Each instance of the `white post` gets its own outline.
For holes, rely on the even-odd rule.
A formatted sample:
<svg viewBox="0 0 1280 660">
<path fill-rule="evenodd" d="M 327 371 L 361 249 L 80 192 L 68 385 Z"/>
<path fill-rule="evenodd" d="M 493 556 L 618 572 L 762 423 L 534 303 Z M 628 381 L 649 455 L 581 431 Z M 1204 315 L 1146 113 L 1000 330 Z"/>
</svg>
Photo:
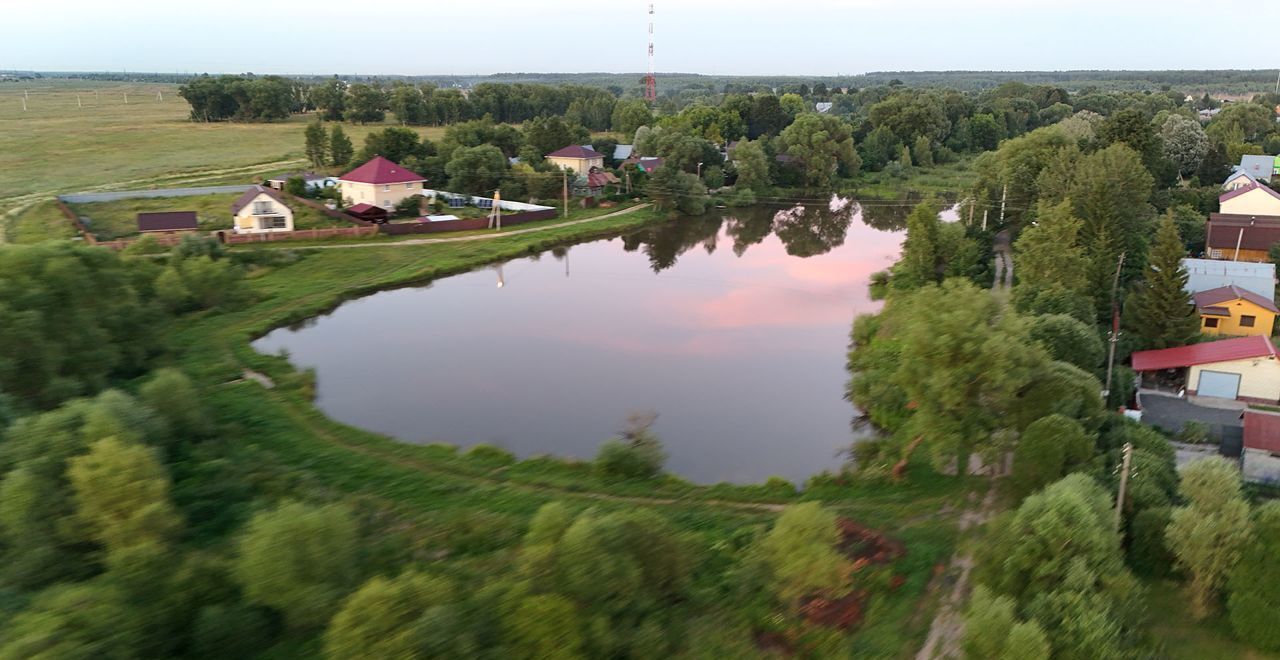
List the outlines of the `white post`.
<svg viewBox="0 0 1280 660">
<path fill-rule="evenodd" d="M 158 90 L 157 95 L 157 99 L 159 102 L 163 102 L 163 96 L 162 91 Z"/>
<path fill-rule="evenodd" d="M 23 111 L 26 112 L 28 108 L 27 107 L 27 100 L 25 94 L 22 100 Z"/>
<path fill-rule="evenodd" d="M 77 100 L 78 108 L 82 108 L 83 106 L 82 107 L 81 95 L 77 93 Z"/>
<path fill-rule="evenodd" d="M 128 101 L 127 92 L 123 92 L 124 104 L 128 105 Z"/>
<path fill-rule="evenodd" d="M 1008 189 L 1007 182 L 1003 188 L 1000 210 L 1000 215 L 999 217 L 1000 223 L 1003 227 L 1005 216 L 1005 208 L 1007 196 L 1007 187 Z"/>
<path fill-rule="evenodd" d="M 1244 227 L 1241 227 L 1238 238 L 1233 257 L 1233 261 L 1238 261 L 1239 253 L 1241 247 L 1244 229 Z"/>
<path fill-rule="evenodd" d="M 1122 452 L 1123 456 L 1114 522 L 1114 531 L 1119 534 L 1123 516 L 1123 508 L 1129 476 L 1132 453 L 1133 448 L 1131 443 L 1126 443 Z"/>
</svg>

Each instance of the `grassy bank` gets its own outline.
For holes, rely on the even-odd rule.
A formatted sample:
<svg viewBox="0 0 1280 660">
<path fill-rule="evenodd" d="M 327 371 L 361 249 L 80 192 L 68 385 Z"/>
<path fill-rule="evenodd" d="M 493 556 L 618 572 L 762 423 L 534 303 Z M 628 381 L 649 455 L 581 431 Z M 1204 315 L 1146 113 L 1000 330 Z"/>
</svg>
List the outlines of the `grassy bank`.
<svg viewBox="0 0 1280 660">
<path fill-rule="evenodd" d="M 68 205 L 76 214 L 89 218 L 89 228 L 100 241 L 133 236 L 138 233 L 136 217 L 138 213 L 168 211 L 196 211 L 201 231 L 230 230 L 233 224 L 231 206 L 240 194 L 210 194 L 184 197 L 164 198 L 143 198 Z M 350 222 L 343 222 L 302 204 L 293 204 L 295 229 L 310 229 L 327 227 L 352 226 Z"/>
</svg>

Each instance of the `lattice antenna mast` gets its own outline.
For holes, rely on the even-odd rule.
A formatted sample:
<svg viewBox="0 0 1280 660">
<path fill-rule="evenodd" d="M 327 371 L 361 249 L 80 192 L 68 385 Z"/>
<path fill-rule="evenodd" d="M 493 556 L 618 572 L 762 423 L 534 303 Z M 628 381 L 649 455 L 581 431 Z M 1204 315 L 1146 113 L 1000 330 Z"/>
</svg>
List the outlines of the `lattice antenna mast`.
<svg viewBox="0 0 1280 660">
<path fill-rule="evenodd" d="M 650 102 L 655 102 L 657 97 L 656 88 L 656 80 L 654 72 L 654 4 L 649 2 L 649 17 L 648 30 L 649 34 L 648 47 L 648 73 L 645 79 L 645 99 Z"/>
</svg>

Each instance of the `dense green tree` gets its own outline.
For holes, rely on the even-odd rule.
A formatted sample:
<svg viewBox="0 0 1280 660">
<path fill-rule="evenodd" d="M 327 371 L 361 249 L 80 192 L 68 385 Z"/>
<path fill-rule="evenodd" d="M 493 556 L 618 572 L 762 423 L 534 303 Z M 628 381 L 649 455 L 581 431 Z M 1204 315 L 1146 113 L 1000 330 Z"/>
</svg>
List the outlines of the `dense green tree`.
<svg viewBox="0 0 1280 660">
<path fill-rule="evenodd" d="M 742 141 L 733 150 L 731 157 L 737 172 L 737 178 L 735 186 L 760 192 L 768 189 L 771 184 L 768 157 L 765 151 L 758 141 Z"/>
<path fill-rule="evenodd" d="M 1186 290 L 1188 275 L 1181 262 L 1186 253 L 1171 212 L 1162 217 L 1156 232 L 1155 242 L 1144 277 L 1126 302 L 1125 320 L 1131 332 L 1140 339 L 1141 347 L 1157 349 L 1184 345 L 1193 342 L 1199 334 L 1200 319 L 1195 306 Z"/>
<path fill-rule="evenodd" d="M 1244 546 L 1239 560 L 1229 574 L 1227 607 L 1232 628 L 1239 638 L 1260 649 L 1270 651 L 1280 650 L 1280 601 L 1276 589 L 1280 582 L 1280 568 L 1276 564 L 1276 559 L 1280 554 L 1280 503 L 1272 501 L 1262 504 L 1255 510 L 1252 523 L 1253 531 L 1252 541 Z"/>
<path fill-rule="evenodd" d="M 913 209 L 907 220 L 907 234 L 902 246 L 902 256 L 893 268 L 891 281 L 894 287 L 900 289 L 916 289 L 924 285 L 941 281 L 943 266 L 940 244 L 941 222 L 936 204 L 930 200 L 921 203 Z"/>
<path fill-rule="evenodd" d="M 376 156 L 380 155 L 394 162 L 404 165 L 412 158 L 420 159 L 434 155 L 434 145 L 421 139 L 415 130 L 403 127 L 387 127 L 380 131 L 370 132 L 365 139 L 364 146 L 355 158 L 355 162 L 364 162 Z"/>
<path fill-rule="evenodd" d="M 611 126 L 613 131 L 625 135 L 633 135 L 638 128 L 652 124 L 653 115 L 645 101 L 638 99 L 620 100 L 614 107 L 611 119 Z"/>
<path fill-rule="evenodd" d="M 109 553 L 113 554 L 139 544 L 151 543 L 166 544 L 172 540 L 180 524 L 169 497 L 170 481 L 163 466 L 150 448 L 109 438 L 95 442 L 88 453 L 69 460 L 68 477 L 74 491 L 77 516 L 91 539 L 103 545 Z"/>
<path fill-rule="evenodd" d="M 1180 176 L 1188 176 L 1197 171 L 1210 148 L 1210 140 L 1197 120 L 1179 115 L 1170 115 L 1161 126 L 1160 133 L 1164 156 L 1175 165 Z"/>
<path fill-rule="evenodd" d="M 651 175 L 646 188 L 647 194 L 659 211 L 670 211 L 675 210 L 688 215 L 701 215 L 706 211 L 707 192 L 704 184 L 696 175 L 682 171 L 678 168 L 664 163 Z"/>
<path fill-rule="evenodd" d="M 806 185 L 812 188 L 825 189 L 830 187 L 839 169 L 849 175 L 856 174 L 861 165 L 861 161 L 855 150 L 850 126 L 840 118 L 825 114 L 806 113 L 801 115 L 780 134 L 780 141 L 785 152 L 800 161 L 803 167 Z"/>
<path fill-rule="evenodd" d="M 878 171 L 899 157 L 902 144 L 897 136 L 887 127 L 879 127 L 870 132 L 859 147 L 860 157 L 867 168 L 873 171 Z"/>
<path fill-rule="evenodd" d="M 314 507 L 298 503 L 285 503 L 271 510 L 258 513 L 247 523 L 238 541 L 238 551 L 233 572 L 248 600 L 280 610 L 290 627 L 302 629 L 322 626 L 334 613 L 356 578 L 356 557 L 358 534 L 352 515 L 345 507 L 334 505 Z"/>
<path fill-rule="evenodd" d="M 915 163 L 922 167 L 933 167 L 934 163 L 934 157 L 931 143 L 928 137 L 922 135 L 916 139 L 912 150 Z"/>
<path fill-rule="evenodd" d="M 140 629 L 142 622 L 137 621 L 118 589 L 94 583 L 59 585 L 40 593 L 27 608 L 8 621 L 3 639 L 0 643 L 0 660 L 24 660 L 35 658 L 82 660 L 98 659 L 123 660 L 139 657 Z"/>
<path fill-rule="evenodd" d="M 305 152 L 313 167 L 321 168 L 328 164 L 329 140 L 322 124 L 318 121 L 310 123 L 305 130 Z"/>
<path fill-rule="evenodd" d="M 513 612 L 508 623 L 516 657 L 532 660 L 575 660 L 586 657 L 581 626 L 581 618 L 572 602 L 554 594 L 527 596 Z"/>
<path fill-rule="evenodd" d="M 355 83 L 348 87 L 344 118 L 348 121 L 361 124 L 382 122 L 389 107 L 389 97 L 386 91 L 379 87 L 362 83 Z"/>
<path fill-rule="evenodd" d="M 980 151 L 987 151 L 996 149 L 1004 135 L 1003 128 L 999 125 L 994 116 L 989 114 L 976 114 L 970 119 L 969 128 L 970 139 L 973 146 Z"/>
<path fill-rule="evenodd" d="M 750 113 L 747 138 L 754 140 L 766 135 L 777 135 L 785 129 L 792 119 L 782 107 L 779 98 L 771 94 L 761 94 L 753 97 L 753 103 Z"/>
<path fill-rule="evenodd" d="M 1080 241 L 1091 261 L 1091 286 L 1098 292 L 1109 292 L 1120 253 L 1124 251 L 1126 258 L 1121 280 L 1122 284 L 1136 277 L 1145 265 L 1148 241 L 1151 231 L 1152 211 L 1148 203 L 1154 181 L 1136 153 L 1125 144 L 1115 144 L 1082 158 L 1069 185 L 1068 197 L 1072 201 L 1076 216 L 1083 220 Z M 1099 308 L 1109 307 L 1109 300 L 1105 296 L 1099 301 Z"/>
<path fill-rule="evenodd" d="M 837 548 L 840 538 L 835 515 L 816 502 L 807 502 L 789 506 L 778 518 L 770 531 L 760 542 L 759 551 L 770 572 L 772 588 L 781 603 L 794 604 L 801 597 L 817 593 L 835 593 L 843 585 L 845 568 L 848 562 L 841 556 Z"/>
<path fill-rule="evenodd" d="M 342 119 L 345 111 L 346 103 L 346 84 L 335 78 L 311 87 L 308 93 L 309 102 L 322 112 L 322 119 L 336 121 Z"/>
<path fill-rule="evenodd" d="M 595 463 L 596 468 L 604 477 L 630 479 L 650 479 L 659 475 L 667 457 L 661 441 L 651 429 L 652 417 L 641 415 L 633 415 L 628 427 L 619 437 L 607 441 L 601 445 Z"/>
<path fill-rule="evenodd" d="M 180 371 L 170 368 L 164 368 L 155 371 L 139 389 L 139 397 L 141 402 L 167 422 L 171 431 L 185 440 L 208 436 L 212 430 L 212 423 L 205 405 L 198 390 L 187 376 Z"/>
<path fill-rule="evenodd" d="M 454 588 L 446 579 L 411 572 L 392 578 L 374 577 L 349 596 L 328 627 L 324 636 L 325 655 L 336 660 L 379 660 L 385 658 L 429 658 L 424 651 L 424 642 L 432 632 L 459 632 L 455 631 L 432 631 L 425 625 L 433 619 L 426 615 L 434 608 L 448 607 L 456 598 Z"/>
<path fill-rule="evenodd" d="M 415 86 L 403 83 L 396 83 L 392 88 L 389 95 L 388 108 L 395 114 L 396 118 L 401 124 L 410 125 L 422 125 L 428 123 L 429 109 L 421 90 Z"/>
<path fill-rule="evenodd" d="M 1014 452 L 1011 482 L 1016 492 L 1025 496 L 1057 480 L 1072 468 L 1081 465 L 1092 456 L 1093 444 L 1077 420 L 1058 414 L 1054 414 L 1040 419 L 1028 426 L 1019 439 Z"/>
<path fill-rule="evenodd" d="M 1139 155 L 1149 172 L 1157 172 L 1159 159 L 1163 157 L 1160 137 L 1151 123 L 1148 115 L 1135 107 L 1116 112 L 1105 119 L 1099 129 L 1098 137 L 1106 145 L 1124 143 Z"/>
<path fill-rule="evenodd" d="M 350 139 L 346 136 L 345 132 L 340 125 L 335 124 L 331 130 L 329 140 L 329 163 L 334 166 L 344 166 L 349 165 L 354 154 L 354 148 Z"/>
<path fill-rule="evenodd" d="M 1096 329 L 1067 314 L 1048 314 L 1036 316 L 1032 319 L 1029 328 L 1030 338 L 1040 344 L 1052 359 L 1066 362 L 1089 372 L 1096 370 L 1101 363 L 1105 352 L 1102 340 L 1098 335 Z"/>
<path fill-rule="evenodd" d="M 1187 587 L 1193 616 L 1203 618 L 1215 610 L 1219 590 L 1237 562 L 1250 536 L 1249 506 L 1242 496 L 1239 470 L 1221 457 L 1198 460 L 1183 468 L 1180 474 L 1179 492 L 1187 504 L 1174 509 L 1166 535 L 1167 544 L 1178 564 L 1190 577 Z"/>
<path fill-rule="evenodd" d="M 1010 598 L 993 594 L 980 584 L 974 589 L 966 615 L 962 642 L 965 657 L 974 660 L 1048 660 L 1050 650 L 1043 631 L 1034 621 L 1018 622 L 1015 611 L 1015 603 Z"/>
<path fill-rule="evenodd" d="M 993 295 L 968 283 L 952 279 L 939 286 L 926 286 L 913 293 L 909 302 L 911 311 L 898 320 L 897 335 L 903 346 L 894 380 L 917 406 L 911 422 L 940 464 L 956 458 L 963 467 L 972 451 L 989 446 L 992 434 L 1005 423 L 1027 385 L 1042 374 L 1048 361 L 1043 351 L 1028 339 L 1025 326 L 1012 312 L 1005 311 Z"/>
<path fill-rule="evenodd" d="M 484 196 L 491 196 L 507 173 L 508 161 L 499 148 L 492 146 L 478 146 L 455 150 L 446 167 L 450 189 L 455 192 Z"/>
<path fill-rule="evenodd" d="M 525 141 L 536 149 L 544 156 L 567 146 L 586 144 L 590 140 L 589 132 L 583 126 L 560 117 L 553 116 L 534 119 L 526 123 L 523 129 Z"/>
<path fill-rule="evenodd" d="M 1222 108 L 1209 124 L 1206 130 L 1210 138 L 1227 145 L 1233 142 L 1260 142 L 1266 134 L 1275 128 L 1275 115 L 1273 109 L 1266 106 L 1250 103 L 1233 103 Z"/>
</svg>

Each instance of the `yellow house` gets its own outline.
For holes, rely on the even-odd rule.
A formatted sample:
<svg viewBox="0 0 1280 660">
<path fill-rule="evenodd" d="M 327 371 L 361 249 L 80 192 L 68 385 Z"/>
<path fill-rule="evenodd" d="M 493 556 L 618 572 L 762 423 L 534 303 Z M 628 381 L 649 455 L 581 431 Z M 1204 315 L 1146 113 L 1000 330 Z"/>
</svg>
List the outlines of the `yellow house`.
<svg viewBox="0 0 1280 660">
<path fill-rule="evenodd" d="M 339 177 L 338 185 L 345 206 L 364 204 L 380 207 L 392 211 L 399 202 L 414 195 L 424 195 L 425 178 L 381 156 L 376 156 L 366 163 Z"/>
<path fill-rule="evenodd" d="M 1280 194 L 1268 187 L 1255 181 L 1247 185 L 1242 185 L 1220 196 L 1220 214 L 1259 216 L 1280 216 Z"/>
<path fill-rule="evenodd" d="M 252 187 L 231 205 L 234 221 L 234 228 L 237 233 L 256 233 L 285 232 L 294 230 L 294 213 L 285 201 L 283 195 L 273 188 L 258 185 Z"/>
<path fill-rule="evenodd" d="M 592 168 L 604 168 L 604 155 L 588 147 L 572 145 L 546 155 L 546 160 L 560 168 L 567 168 L 582 176 L 589 173 Z"/>
<path fill-rule="evenodd" d="M 1195 293 L 1193 297 L 1201 319 L 1201 330 L 1205 335 L 1246 336 L 1256 335 L 1269 337 L 1272 333 L 1276 316 L 1280 311 L 1272 301 L 1263 296 L 1234 285 L 1230 285 Z"/>
</svg>

